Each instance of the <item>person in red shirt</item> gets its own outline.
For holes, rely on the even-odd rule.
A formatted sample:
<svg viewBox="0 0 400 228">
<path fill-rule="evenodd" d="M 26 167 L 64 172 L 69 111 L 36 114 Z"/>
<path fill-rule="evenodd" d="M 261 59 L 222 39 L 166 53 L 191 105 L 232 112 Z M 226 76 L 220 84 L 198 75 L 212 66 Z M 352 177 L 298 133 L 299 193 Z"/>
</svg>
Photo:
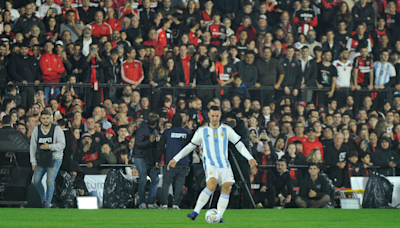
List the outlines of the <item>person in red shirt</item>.
<svg viewBox="0 0 400 228">
<path fill-rule="evenodd" d="M 197 85 L 194 81 L 195 75 L 195 65 L 196 63 L 195 58 L 191 58 L 191 57 L 187 52 L 187 46 L 183 43 L 179 48 L 179 54 L 176 58 L 177 69 L 182 77 L 179 80 L 179 86 L 183 87 L 185 85 L 189 85 L 193 88 Z"/>
<path fill-rule="evenodd" d="M 221 46 L 219 45 L 226 40 L 226 28 L 221 22 L 221 15 L 218 11 L 213 13 L 213 23 L 208 26 L 207 29 L 211 34 L 212 35 L 211 42 L 213 44 L 217 46 Z"/>
<path fill-rule="evenodd" d="M 122 67 L 121 76 L 123 82 L 131 85 L 132 89 L 136 89 L 136 87 L 140 85 L 144 78 L 144 73 L 142 68 L 142 64 L 139 60 L 135 60 L 136 54 L 136 49 L 132 48 L 133 47 L 128 47 L 125 52 L 127 57 L 127 59 L 122 63 Z"/>
<path fill-rule="evenodd" d="M 286 145 L 288 145 L 292 143 L 297 140 L 303 143 L 307 141 L 308 139 L 306 135 L 304 133 L 304 124 L 301 122 L 297 122 L 295 126 L 295 135 L 291 137 L 289 137 L 286 143 Z"/>
<path fill-rule="evenodd" d="M 324 157 L 323 147 L 321 142 L 316 138 L 315 134 L 315 130 L 313 127 L 309 127 L 307 131 L 308 140 L 304 142 L 303 143 L 303 153 L 307 158 L 311 151 L 311 150 L 316 149 L 320 150 L 322 158 L 323 157 Z"/>
<path fill-rule="evenodd" d="M 157 40 L 160 44 L 160 48 L 164 49 L 164 47 L 172 43 L 171 31 L 166 32 L 168 31 L 171 26 L 171 23 L 172 21 L 166 18 L 163 18 L 160 24 L 161 26 L 161 28 L 157 30 Z M 167 36 L 169 35 L 170 37 Z"/>
<path fill-rule="evenodd" d="M 97 11 L 95 14 L 95 21 L 91 23 L 90 24 L 92 28 L 92 32 L 94 37 L 100 38 L 101 36 L 106 35 L 109 41 L 111 39 L 112 29 L 112 28 L 108 23 L 104 22 L 104 15 L 102 11 Z"/>
<path fill-rule="evenodd" d="M 75 8 L 71 7 L 71 4 L 72 0 L 64 0 L 63 2 L 63 6 L 61 10 L 61 13 L 65 20 L 66 18 L 66 13 L 70 10 L 71 10 L 75 12 L 75 22 L 78 22 L 79 20 L 79 14 L 78 12 Z"/>
<path fill-rule="evenodd" d="M 113 8 L 109 7 L 107 9 L 107 20 L 104 21 L 109 24 L 114 32 L 114 30 L 122 31 L 122 25 L 121 21 L 115 18 L 116 17 L 115 10 Z"/>
<path fill-rule="evenodd" d="M 149 39 L 147 41 L 143 42 L 144 45 L 149 46 L 153 46 L 155 49 L 156 50 L 155 55 L 162 56 L 163 54 L 163 47 L 161 43 L 157 40 L 157 31 L 154 29 L 150 29 L 148 35 Z"/>
<path fill-rule="evenodd" d="M 193 44 L 197 47 L 202 41 L 197 35 L 197 31 L 199 30 L 200 26 L 199 22 L 195 19 L 192 19 L 188 27 L 190 28 L 189 35 L 189 42 Z"/>
<path fill-rule="evenodd" d="M 204 10 L 200 12 L 200 23 L 202 28 L 204 28 L 208 26 L 208 25 L 212 23 L 211 17 L 212 13 L 212 10 L 214 5 L 212 0 L 206 0 L 204 4 L 205 8 Z"/>
<path fill-rule="evenodd" d="M 58 83 L 61 77 L 61 73 L 64 73 L 65 69 L 63 63 L 61 59 L 57 54 L 53 53 L 54 44 L 49 40 L 45 44 L 44 48 L 45 48 L 46 53 L 41 56 L 39 63 L 42 73 L 42 79 L 43 83 Z M 56 97 L 60 92 L 60 88 L 56 87 L 45 87 L 44 92 L 46 97 L 44 102 L 47 103 L 51 97 Z"/>
<path fill-rule="evenodd" d="M 238 28 L 236 32 L 236 36 L 239 37 L 241 31 L 243 30 L 247 31 L 247 41 L 250 40 L 256 40 L 257 36 L 256 35 L 256 31 L 254 27 L 253 27 L 251 23 L 251 18 L 247 16 L 246 16 L 243 21 L 243 24 Z"/>
</svg>

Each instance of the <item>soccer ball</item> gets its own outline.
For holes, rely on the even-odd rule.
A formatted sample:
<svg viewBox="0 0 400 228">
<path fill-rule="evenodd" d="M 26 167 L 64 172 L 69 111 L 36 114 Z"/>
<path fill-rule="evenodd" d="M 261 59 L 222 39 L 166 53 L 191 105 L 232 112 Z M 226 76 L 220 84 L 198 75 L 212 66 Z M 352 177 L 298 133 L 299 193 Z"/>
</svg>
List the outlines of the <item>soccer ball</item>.
<svg viewBox="0 0 400 228">
<path fill-rule="evenodd" d="M 211 209 L 207 211 L 205 217 L 205 221 L 206 219 L 207 223 L 219 223 L 221 219 L 221 213 L 216 209 Z"/>
</svg>

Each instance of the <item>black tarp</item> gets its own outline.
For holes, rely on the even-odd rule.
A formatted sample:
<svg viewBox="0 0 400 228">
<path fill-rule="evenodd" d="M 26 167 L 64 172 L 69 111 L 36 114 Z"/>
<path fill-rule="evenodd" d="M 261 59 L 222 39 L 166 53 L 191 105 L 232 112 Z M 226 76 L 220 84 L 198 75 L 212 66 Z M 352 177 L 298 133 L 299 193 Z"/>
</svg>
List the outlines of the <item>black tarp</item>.
<svg viewBox="0 0 400 228">
<path fill-rule="evenodd" d="M 115 169 L 111 169 L 108 173 L 104 184 L 103 199 L 103 208 L 128 208 L 132 207 L 134 200 L 133 195 L 132 197 L 133 185 L 134 185 L 133 181 L 127 180 L 124 176 L 119 170 Z"/>
<path fill-rule="evenodd" d="M 366 186 L 364 194 L 362 207 L 365 208 L 384 208 L 391 207 L 392 198 L 393 190 L 393 186 L 386 177 L 380 174 L 373 172 L 369 177 L 369 179 Z"/>
<path fill-rule="evenodd" d="M 55 182 L 55 190 L 53 196 L 52 203 L 56 206 L 60 208 L 74 208 L 75 206 L 75 196 L 74 181 L 73 179 L 67 172 L 60 170 L 57 175 Z"/>
</svg>

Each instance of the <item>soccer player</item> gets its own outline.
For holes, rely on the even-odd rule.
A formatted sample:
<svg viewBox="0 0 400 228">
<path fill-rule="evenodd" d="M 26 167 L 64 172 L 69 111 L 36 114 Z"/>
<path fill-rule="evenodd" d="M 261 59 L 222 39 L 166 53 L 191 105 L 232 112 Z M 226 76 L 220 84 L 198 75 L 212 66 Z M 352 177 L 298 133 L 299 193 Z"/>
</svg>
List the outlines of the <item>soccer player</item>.
<svg viewBox="0 0 400 228">
<path fill-rule="evenodd" d="M 251 168 L 255 167 L 258 165 L 243 143 L 233 129 L 227 125 L 220 123 L 221 111 L 218 106 L 212 106 L 208 114 L 210 120 L 209 124 L 201 127 L 196 131 L 190 143 L 181 150 L 169 163 L 167 167 L 167 170 L 176 166 L 177 162 L 193 151 L 197 147 L 202 145 L 203 149 L 203 164 L 207 182 L 206 186 L 200 194 L 193 212 L 187 216 L 193 220 L 196 218 L 200 211 L 208 201 L 212 193 L 218 184 L 221 186 L 221 194 L 217 206 L 218 211 L 220 212 L 222 217 L 226 209 L 229 202 L 229 196 L 232 184 L 235 182 L 230 164 L 228 160 L 228 141 L 234 144 L 240 154 L 241 153 L 249 162 Z"/>
</svg>

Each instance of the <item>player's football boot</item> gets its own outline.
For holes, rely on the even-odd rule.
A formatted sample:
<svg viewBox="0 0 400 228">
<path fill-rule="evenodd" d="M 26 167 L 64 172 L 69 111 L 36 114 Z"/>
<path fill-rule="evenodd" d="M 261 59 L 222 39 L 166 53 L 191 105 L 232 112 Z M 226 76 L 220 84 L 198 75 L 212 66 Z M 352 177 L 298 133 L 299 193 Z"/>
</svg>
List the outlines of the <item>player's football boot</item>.
<svg viewBox="0 0 400 228">
<path fill-rule="evenodd" d="M 199 214 L 193 211 L 191 214 L 187 214 L 187 217 L 191 218 L 193 221 L 195 220 L 198 215 Z"/>
</svg>

